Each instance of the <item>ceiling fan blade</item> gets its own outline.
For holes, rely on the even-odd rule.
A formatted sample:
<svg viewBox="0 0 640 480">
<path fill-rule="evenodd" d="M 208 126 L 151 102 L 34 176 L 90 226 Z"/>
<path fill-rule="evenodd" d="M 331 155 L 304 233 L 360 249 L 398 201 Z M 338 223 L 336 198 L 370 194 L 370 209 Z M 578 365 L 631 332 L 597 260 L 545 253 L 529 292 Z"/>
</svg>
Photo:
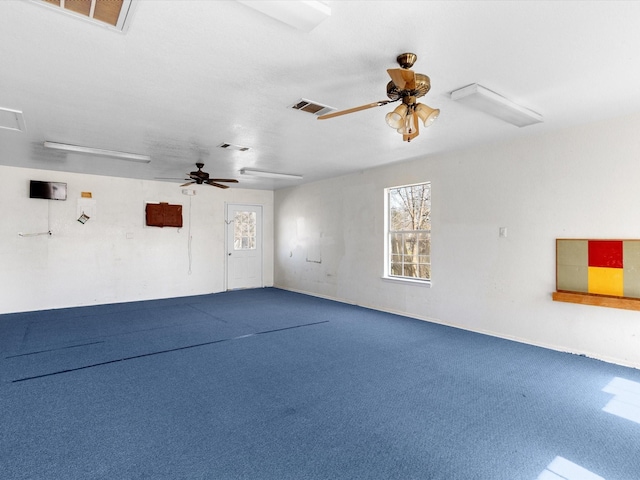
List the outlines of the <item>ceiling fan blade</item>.
<svg viewBox="0 0 640 480">
<path fill-rule="evenodd" d="M 187 183 L 180 185 L 180 187 L 183 187 L 197 183 L 195 182 L 187 182 Z"/>
<path fill-rule="evenodd" d="M 385 101 L 380 101 L 348 109 L 340 111 L 334 112 L 317 117 L 318 120 L 327 119 L 368 109 L 385 105 L 392 102 L 389 100 L 383 100 Z"/>
<path fill-rule="evenodd" d="M 238 180 L 234 179 L 227 179 L 213 178 L 211 179 L 210 179 L 206 182 L 220 182 L 235 183 L 239 183 Z"/>
<path fill-rule="evenodd" d="M 416 88 L 416 79 L 415 74 L 412 70 L 399 68 L 400 69 L 388 69 L 387 71 L 391 78 L 393 82 L 399 90 L 412 90 Z"/>
<path fill-rule="evenodd" d="M 207 181 L 206 183 L 209 185 L 224 189 L 228 189 L 229 187 L 229 186 L 214 182 L 215 181 Z"/>
</svg>

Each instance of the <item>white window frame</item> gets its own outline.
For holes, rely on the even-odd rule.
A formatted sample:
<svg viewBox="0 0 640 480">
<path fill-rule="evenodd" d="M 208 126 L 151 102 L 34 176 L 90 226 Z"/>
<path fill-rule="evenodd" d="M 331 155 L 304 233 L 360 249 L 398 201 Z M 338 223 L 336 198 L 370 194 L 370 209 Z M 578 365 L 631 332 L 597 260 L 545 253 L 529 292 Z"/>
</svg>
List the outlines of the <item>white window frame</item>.
<svg viewBox="0 0 640 480">
<path fill-rule="evenodd" d="M 384 189 L 384 233 L 385 237 L 384 242 L 384 270 L 383 279 L 391 281 L 417 285 L 430 286 L 432 282 L 432 273 L 430 270 L 431 278 L 428 279 L 416 277 L 393 275 L 391 273 L 391 248 L 390 241 L 392 233 L 399 233 L 399 231 L 390 231 L 390 191 L 402 188 L 406 188 L 421 185 L 428 185 L 430 190 L 429 199 L 429 204 L 431 207 L 431 181 L 424 181 L 411 184 L 388 187 Z M 428 232 L 429 236 L 429 250 L 431 250 L 431 230 L 413 230 L 410 232 Z M 403 233 L 410 233 L 409 230 Z"/>
</svg>

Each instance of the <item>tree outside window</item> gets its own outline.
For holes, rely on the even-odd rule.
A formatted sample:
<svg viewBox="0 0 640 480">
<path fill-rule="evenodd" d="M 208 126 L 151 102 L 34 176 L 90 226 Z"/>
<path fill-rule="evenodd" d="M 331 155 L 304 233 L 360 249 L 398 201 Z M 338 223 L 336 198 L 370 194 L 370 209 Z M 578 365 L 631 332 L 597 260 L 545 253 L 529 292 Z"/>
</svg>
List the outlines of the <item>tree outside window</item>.
<svg viewBox="0 0 640 480">
<path fill-rule="evenodd" d="M 234 220 L 234 250 L 252 250 L 256 249 L 256 221 L 257 217 L 255 212 L 236 212 Z"/>
<path fill-rule="evenodd" d="M 431 199 L 430 182 L 413 185 L 385 189 L 387 193 L 388 217 L 388 276 L 429 281 L 431 277 L 431 225 L 430 221 L 431 205 Z"/>
</svg>

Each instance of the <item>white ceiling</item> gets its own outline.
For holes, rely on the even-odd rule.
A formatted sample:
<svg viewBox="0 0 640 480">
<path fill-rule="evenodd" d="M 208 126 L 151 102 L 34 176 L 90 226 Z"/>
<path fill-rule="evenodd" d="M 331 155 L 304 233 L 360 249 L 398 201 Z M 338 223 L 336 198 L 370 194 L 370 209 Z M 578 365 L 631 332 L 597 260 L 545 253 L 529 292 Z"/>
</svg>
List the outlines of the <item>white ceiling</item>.
<svg viewBox="0 0 640 480">
<path fill-rule="evenodd" d="M 275 189 L 403 160 L 519 138 L 640 111 L 640 2 L 588 1 L 332 1 L 330 17 L 310 32 L 299 31 L 235 1 L 143 0 L 136 4 L 128 30 L 123 34 L 47 9 L 29 0 L 1 0 L 0 5 L 0 107 L 23 111 L 27 132 L 0 129 L 0 164 L 33 168 L 145 179 L 183 177 L 201 159 L 211 176 L 239 178 L 239 188 Z M 412 51 L 419 56 L 412 70 L 430 76 L 433 89 L 419 101 L 442 111 L 439 119 L 409 144 L 383 120 L 395 104 L 318 122 L 314 115 L 286 108 L 302 97 L 342 109 L 386 99 L 387 68 L 396 68 L 396 55 Z M 449 91 L 477 82 L 545 116 L 542 124 L 518 128 L 449 100 Z M 44 150 L 44 140 L 151 155 L 151 164 L 140 164 L 114 159 Z M 305 175 L 303 181 L 254 179 L 238 174 L 243 167 Z M 216 147 L 223 142 L 252 147 L 249 152 L 228 151 Z"/>
</svg>

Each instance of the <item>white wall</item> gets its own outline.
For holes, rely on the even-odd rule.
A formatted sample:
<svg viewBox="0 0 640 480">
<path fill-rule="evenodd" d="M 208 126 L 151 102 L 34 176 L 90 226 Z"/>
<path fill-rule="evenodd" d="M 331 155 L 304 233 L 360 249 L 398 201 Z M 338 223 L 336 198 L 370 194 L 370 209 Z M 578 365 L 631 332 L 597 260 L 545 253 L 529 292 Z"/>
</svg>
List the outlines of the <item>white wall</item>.
<svg viewBox="0 0 640 480">
<path fill-rule="evenodd" d="M 0 167 L 0 204 L 3 210 L 0 225 L 0 313 L 14 312 L 203 294 L 223 291 L 225 287 L 225 203 L 260 204 L 264 206 L 263 238 L 264 246 L 263 277 L 265 286 L 273 286 L 273 192 L 233 188 L 225 190 L 203 186 L 191 187 L 198 193 L 192 197 L 183 195 L 178 184 L 7 167 Z M 150 227 L 145 226 L 144 208 L 147 202 L 155 203 L 159 201 L 183 205 L 183 229 Z M 66 182 L 68 186 L 68 199 L 64 201 L 29 199 L 29 179 Z M 84 225 L 78 222 L 78 201 L 83 191 L 91 192 L 96 205 L 96 214 Z M 52 230 L 52 235 L 21 237 L 19 233 L 26 234 L 44 232 Z M 191 218 L 191 272 L 189 272 L 189 218 Z"/>
<path fill-rule="evenodd" d="M 276 243 L 275 262 L 275 286 L 447 324 L 640 368 L 640 312 L 555 302 L 550 299 L 555 287 L 555 239 L 559 237 L 592 238 L 640 238 L 640 115 L 508 143 L 401 163 L 334 179 L 275 192 Z M 432 184 L 432 287 L 409 285 L 383 280 L 383 188 L 431 180 Z M 508 238 L 499 238 L 499 227 L 508 227 Z M 416 141 L 429 142 L 428 134 Z"/>
</svg>

